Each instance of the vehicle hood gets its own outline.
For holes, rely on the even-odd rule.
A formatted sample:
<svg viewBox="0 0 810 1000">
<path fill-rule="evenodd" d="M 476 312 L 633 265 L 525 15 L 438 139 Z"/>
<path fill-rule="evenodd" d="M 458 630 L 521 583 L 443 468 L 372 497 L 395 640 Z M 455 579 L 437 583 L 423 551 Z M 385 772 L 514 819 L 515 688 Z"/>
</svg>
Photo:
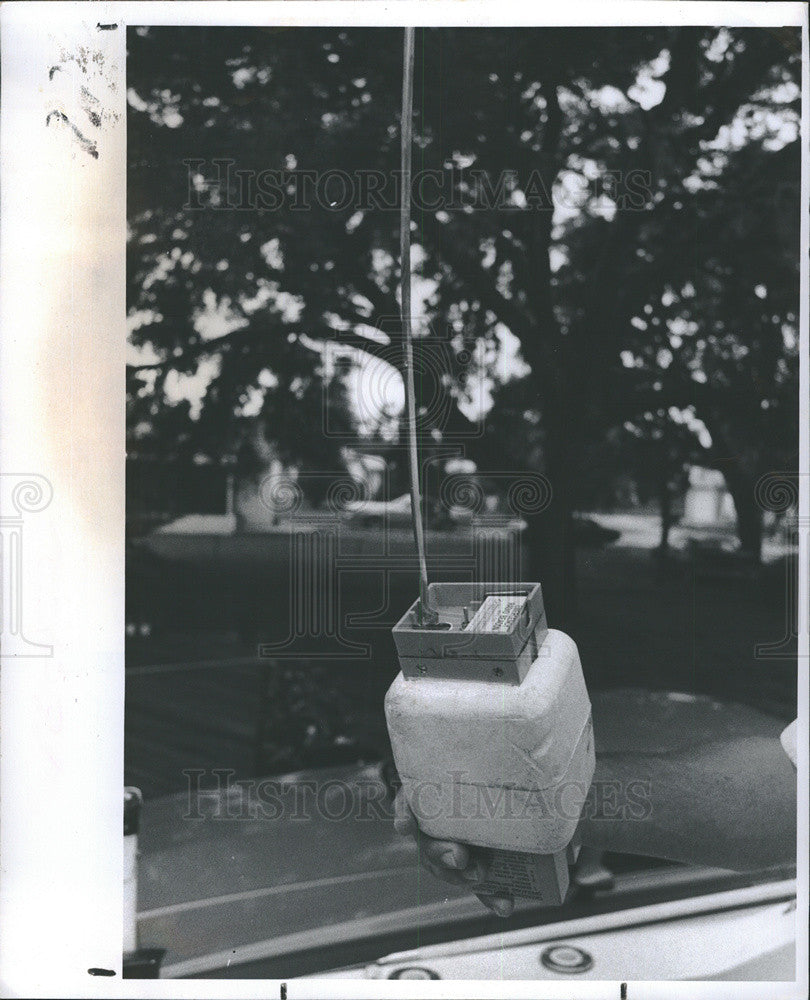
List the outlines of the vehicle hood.
<svg viewBox="0 0 810 1000">
<path fill-rule="evenodd" d="M 189 772 L 189 791 L 144 803 L 139 844 L 139 945 L 165 949 L 164 974 L 194 976 L 279 957 L 342 946 L 346 953 L 321 969 L 347 965 L 346 954 L 356 963 L 440 940 L 434 930 L 458 939 L 534 923 L 557 921 L 567 914 L 554 910 L 539 919 L 537 904 L 519 902 L 512 922 L 499 922 L 467 890 L 440 882 L 419 867 L 416 844 L 394 833 L 392 799 L 378 763 L 298 772 L 260 780 L 234 781 L 232 772 L 219 772 L 219 788 L 198 789 L 196 772 Z M 724 704 L 693 695 L 625 690 L 592 695 L 597 750 L 673 751 L 687 740 L 740 733 L 778 734 L 783 723 L 744 706 Z M 682 867 L 673 876 L 682 893 L 706 891 L 683 886 L 715 878 L 711 872 L 684 874 Z M 684 730 L 684 704 L 690 706 L 690 725 Z"/>
</svg>

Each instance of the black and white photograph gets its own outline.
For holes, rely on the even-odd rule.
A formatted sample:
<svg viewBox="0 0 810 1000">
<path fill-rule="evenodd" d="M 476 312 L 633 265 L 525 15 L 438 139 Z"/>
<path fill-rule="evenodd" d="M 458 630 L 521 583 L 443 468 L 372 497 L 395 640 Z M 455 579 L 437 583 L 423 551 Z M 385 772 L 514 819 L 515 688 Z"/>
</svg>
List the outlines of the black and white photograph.
<svg viewBox="0 0 810 1000">
<path fill-rule="evenodd" d="M 2 718 L 1 825 L 0 928 L 8 900 L 28 915 L 0 930 L 0 982 L 23 997 L 21 973 L 5 976 L 53 878 L 83 900 L 57 949 L 70 996 L 467 997 L 804 997 L 807 987 L 808 344 L 807 11 L 803 4 L 604 4 L 554 12 L 488 4 L 333 4 L 245 4 L 54 4 L 82 24 L 70 46 L 54 25 L 24 58 L 16 40 L 49 30 L 44 6 L 3 33 L 3 388 L 22 400 L 2 442 Z M 47 187 L 6 164 L 28 98 L 42 144 L 56 145 L 65 171 Z M 45 835 L 59 853 L 29 893 L 13 872 L 33 863 Z M 87 910 L 87 937 L 120 939 L 93 960 L 66 943 Z M 29 747 L 40 724 L 73 747 L 61 765 L 47 735 L 41 772 Z M 36 224 L 12 252 L 27 198 Z M 19 811 L 23 788 L 38 801 L 26 822 Z M 73 838 L 96 860 L 70 862 Z M 39 52 L 26 90 L 18 78 Z M 34 142 L 18 164 L 39 162 Z"/>
</svg>

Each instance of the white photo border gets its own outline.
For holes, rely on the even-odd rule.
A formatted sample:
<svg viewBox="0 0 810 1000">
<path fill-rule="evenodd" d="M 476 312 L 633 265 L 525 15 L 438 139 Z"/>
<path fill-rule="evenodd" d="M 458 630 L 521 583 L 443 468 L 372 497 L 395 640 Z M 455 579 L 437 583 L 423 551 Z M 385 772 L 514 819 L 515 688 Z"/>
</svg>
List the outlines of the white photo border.
<svg viewBox="0 0 810 1000">
<path fill-rule="evenodd" d="M 808 35 L 804 3 L 572 2 L 542 6 L 511 0 L 288 1 L 284 2 L 37 2 L 4 4 L 0 10 L 2 69 L 1 184 L 0 451 L 3 473 L 48 480 L 53 498 L 30 517 L 22 575 L 26 638 L 52 652 L 3 658 L 0 679 L 0 988 L 5 996 L 279 998 L 280 980 L 121 980 L 124 654 L 126 102 L 126 27 L 138 25 L 575 25 L 711 24 L 802 27 L 802 247 L 800 297 L 800 523 L 807 532 L 810 491 L 808 460 L 808 201 Z M 805 997 L 808 991 L 808 635 L 806 613 L 799 641 L 799 819 L 796 983 L 629 982 L 628 998 Z M 619 983 L 461 982 L 419 982 L 421 997 L 619 997 Z M 288 999 L 412 997 L 416 990 L 406 981 L 292 981 L 287 983 Z M 79 108 L 79 76 L 85 83 L 89 72 L 104 108 L 104 123 L 91 156 L 70 126 Z M 799 607 L 808 608 L 807 544 L 799 574 Z M 113 977 L 88 975 L 90 967 L 114 970 Z"/>
</svg>

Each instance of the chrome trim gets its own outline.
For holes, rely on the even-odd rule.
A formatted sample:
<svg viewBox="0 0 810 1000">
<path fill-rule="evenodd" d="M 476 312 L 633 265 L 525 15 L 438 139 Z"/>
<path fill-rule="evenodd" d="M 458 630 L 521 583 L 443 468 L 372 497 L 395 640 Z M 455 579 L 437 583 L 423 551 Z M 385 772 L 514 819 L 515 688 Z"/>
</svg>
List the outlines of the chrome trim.
<svg viewBox="0 0 810 1000">
<path fill-rule="evenodd" d="M 796 879 L 787 879 L 702 895 L 693 895 L 681 900 L 658 903 L 489 935 L 426 946 L 422 949 L 388 954 L 362 968 L 383 968 L 387 965 L 420 962 L 435 958 L 551 941 L 641 924 L 659 922 L 795 897 Z M 359 920 L 352 920 L 256 942 L 183 960 L 164 966 L 161 973 L 163 978 L 185 978 L 209 973 L 214 970 L 263 960 L 409 929 L 416 925 L 431 927 L 481 915 L 481 905 L 473 896 L 400 910 Z M 733 874 L 723 869 L 698 869 L 681 867 L 617 876 L 616 887 L 606 896 L 614 898 L 640 890 L 698 883 Z M 281 887 L 291 891 L 293 886 Z"/>
<path fill-rule="evenodd" d="M 796 880 L 787 880 L 661 903 L 562 922 L 425 947 L 401 953 L 393 953 L 378 960 L 376 965 L 422 962 L 437 958 L 543 943 L 640 925 L 659 923 L 793 898 L 796 894 Z"/>
</svg>

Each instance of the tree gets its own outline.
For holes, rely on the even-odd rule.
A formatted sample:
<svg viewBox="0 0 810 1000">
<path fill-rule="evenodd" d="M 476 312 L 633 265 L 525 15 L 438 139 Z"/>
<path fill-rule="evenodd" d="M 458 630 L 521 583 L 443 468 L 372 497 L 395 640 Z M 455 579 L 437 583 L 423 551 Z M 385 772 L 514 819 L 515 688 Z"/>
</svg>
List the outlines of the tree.
<svg viewBox="0 0 810 1000">
<path fill-rule="evenodd" d="M 743 547 L 759 557 L 762 515 L 755 502 L 755 481 L 776 462 L 782 467 L 795 463 L 798 444 L 797 366 L 799 178 L 797 52 L 792 34 L 719 30 L 715 32 L 679 32 L 671 40 L 666 94 L 650 115 L 655 125 L 621 148 L 636 148 L 647 157 L 654 188 L 653 204 L 645 213 L 619 213 L 610 224 L 590 223 L 609 230 L 600 261 L 580 270 L 593 294 L 578 297 L 571 286 L 567 301 L 591 303 L 591 309 L 573 314 L 572 321 L 589 324 L 602 344 L 622 358 L 623 366 L 597 382 L 612 400 L 603 399 L 618 420 L 663 418 L 672 406 L 700 420 L 708 432 L 693 439 L 702 462 L 723 470 L 738 512 L 738 530 Z M 584 231 L 568 249 L 572 263 L 596 242 Z M 610 353 L 598 350 L 590 356 L 599 365 L 610 363 Z M 580 281 L 568 268 L 561 281 Z"/>
<path fill-rule="evenodd" d="M 576 592 L 571 526 L 586 453 L 614 429 L 662 420 L 672 407 L 703 422 L 712 438 L 706 458 L 724 469 L 739 506 L 741 537 L 755 547 L 744 500 L 753 477 L 795 416 L 795 348 L 788 337 L 797 317 L 797 136 L 774 147 L 768 113 L 785 125 L 795 113 L 796 34 L 708 28 L 652 29 L 426 29 L 418 46 L 415 167 L 434 202 L 423 188 L 414 222 L 427 298 L 424 349 L 436 344 L 452 376 L 431 389 L 457 402 L 482 369 L 497 385 L 505 331 L 519 339 L 521 359 L 531 371 L 519 410 L 509 389 L 497 393 L 482 436 L 465 441 L 466 452 L 484 468 L 542 468 L 552 482 L 553 503 L 531 526 L 530 546 L 549 599 L 551 620 L 575 631 Z M 135 29 L 130 35 L 130 299 L 134 345 L 156 354 L 130 369 L 131 426 L 139 447 L 168 449 L 166 415 L 183 426 L 182 447 L 222 453 L 257 416 L 290 454 L 304 448 L 300 428 L 318 428 L 328 351 L 348 349 L 397 363 L 397 172 L 401 34 L 398 30 Z M 213 367 L 197 420 L 165 397 L 175 373 L 194 375 L 204 363 Z M 337 468 L 342 460 L 338 436 L 321 440 L 313 460 Z M 743 141 L 729 144 L 722 136 L 742 118 Z M 585 190 L 578 207 L 566 212 L 562 195 Z M 512 457 L 500 445 L 511 411 Z M 741 441 L 757 459 L 742 462 Z M 768 210 L 779 190 L 780 211 Z M 776 107 L 780 87 L 789 97 Z"/>
</svg>

